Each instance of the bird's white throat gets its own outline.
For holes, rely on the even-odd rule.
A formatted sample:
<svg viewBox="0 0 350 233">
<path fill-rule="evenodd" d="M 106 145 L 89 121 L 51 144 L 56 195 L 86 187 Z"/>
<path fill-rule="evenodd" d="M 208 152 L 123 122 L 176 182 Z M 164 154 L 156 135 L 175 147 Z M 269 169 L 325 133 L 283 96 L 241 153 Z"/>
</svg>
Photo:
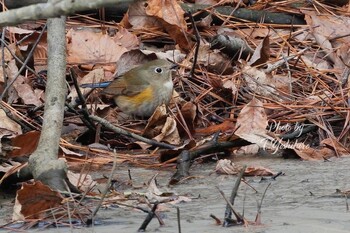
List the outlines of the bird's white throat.
<svg viewBox="0 0 350 233">
<path fill-rule="evenodd" d="M 163 84 L 166 89 L 172 89 L 173 87 L 173 82 L 170 80 L 168 81 Z"/>
</svg>

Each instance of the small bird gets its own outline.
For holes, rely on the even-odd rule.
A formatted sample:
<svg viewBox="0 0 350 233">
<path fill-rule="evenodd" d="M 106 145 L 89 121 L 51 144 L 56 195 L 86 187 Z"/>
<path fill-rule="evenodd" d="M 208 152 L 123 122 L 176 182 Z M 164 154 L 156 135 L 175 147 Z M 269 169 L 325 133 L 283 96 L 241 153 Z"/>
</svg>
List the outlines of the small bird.
<svg viewBox="0 0 350 233">
<path fill-rule="evenodd" d="M 168 105 L 172 96 L 173 91 L 172 70 L 177 67 L 177 65 L 166 60 L 158 59 L 146 63 L 130 70 L 117 78 L 113 81 L 97 83 L 82 84 L 81 87 L 86 88 L 106 88 L 101 92 L 104 94 L 112 95 L 116 104 L 124 113 L 141 117 L 147 117 L 151 116 L 157 107 L 163 104 Z"/>
</svg>

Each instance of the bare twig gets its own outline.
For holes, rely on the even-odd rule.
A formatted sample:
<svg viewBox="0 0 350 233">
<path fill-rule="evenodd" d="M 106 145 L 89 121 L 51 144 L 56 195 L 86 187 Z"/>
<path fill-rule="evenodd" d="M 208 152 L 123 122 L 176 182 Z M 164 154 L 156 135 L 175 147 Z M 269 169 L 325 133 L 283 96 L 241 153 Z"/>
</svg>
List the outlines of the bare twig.
<svg viewBox="0 0 350 233">
<path fill-rule="evenodd" d="M 2 31 L 1 40 L 1 46 L 2 64 L 3 78 L 4 76 L 5 83 L 6 85 L 7 79 L 7 74 L 5 68 L 5 53 L 4 49 L 5 45 L 4 39 L 5 40 L 6 27 L 4 27 Z"/>
<path fill-rule="evenodd" d="M 244 173 L 247 167 L 245 164 L 242 169 L 238 175 L 237 178 L 236 182 L 233 188 L 231 193 L 230 200 L 226 207 L 223 226 L 227 226 L 226 227 L 229 225 L 229 221 L 232 217 L 232 213 L 231 210 L 233 210 L 232 207 L 234 204 L 235 198 L 238 192 L 238 189 L 240 185 L 242 179 L 244 175 Z M 243 217 L 242 216 L 238 216 L 238 218 L 236 213 L 235 215 L 238 221 L 244 221 Z"/>
<path fill-rule="evenodd" d="M 95 125 L 89 117 L 89 114 L 84 96 L 82 94 L 77 81 L 76 75 L 73 69 L 70 69 L 70 75 L 73 81 L 74 86 L 77 92 L 78 97 L 81 103 L 83 117 L 81 117 L 83 122 L 86 124 L 89 129 L 95 131 L 96 129 Z"/>
<path fill-rule="evenodd" d="M 148 214 L 146 218 L 138 230 L 138 232 L 143 232 L 147 229 L 146 228 L 151 221 L 155 215 L 155 212 L 157 208 L 158 204 L 159 203 L 155 203 L 152 208 L 150 212 Z"/>
<path fill-rule="evenodd" d="M 193 60 L 193 64 L 190 72 L 190 76 L 193 78 L 194 73 L 196 64 L 197 63 L 197 59 L 200 45 L 200 35 L 196 25 L 193 17 L 191 12 L 190 11 L 186 14 L 189 16 L 191 23 L 191 24 L 193 28 L 197 44 L 196 42 L 196 44 L 194 56 Z"/>
<path fill-rule="evenodd" d="M 9 44 L 8 46 L 6 42 L 2 37 L 0 40 L 2 43 L 2 45 L 4 45 L 10 53 L 11 55 L 16 61 L 17 62 L 23 66 L 24 65 L 26 69 L 27 69 L 33 73 L 36 77 L 40 77 L 40 75 L 34 70 L 26 64 L 24 64 L 24 62 L 10 49 Z"/>
<path fill-rule="evenodd" d="M 178 207 L 176 207 L 177 212 L 177 216 L 178 228 L 178 232 L 181 233 L 181 223 L 180 212 L 180 208 Z"/>
<path fill-rule="evenodd" d="M 103 192 L 100 200 L 98 204 L 92 214 L 91 217 L 87 222 L 91 224 L 92 225 L 94 224 L 94 220 L 95 216 L 102 205 L 102 204 L 107 193 L 111 186 L 113 176 L 116 169 L 117 162 L 116 157 L 113 162 L 113 166 L 111 171 L 107 182 L 105 188 Z"/>
<path fill-rule="evenodd" d="M 271 183 L 269 183 L 264 192 L 260 202 L 258 204 L 257 217 L 256 215 L 255 223 L 260 225 L 261 223 L 261 211 L 262 203 L 266 194 L 268 188 L 270 187 Z"/>
<path fill-rule="evenodd" d="M 47 24 L 46 23 L 33 46 L 28 55 L 23 63 L 23 64 L 17 73 L 13 78 L 13 80 L 9 83 L 8 83 L 6 87 L 2 93 L 0 97 L 0 100 L 2 100 L 7 93 L 8 90 L 13 84 L 21 73 L 26 67 L 26 66 L 33 54 L 36 47 L 40 41 L 41 38 L 46 30 L 47 26 Z M 3 43 L 4 45 L 4 42 Z"/>
<path fill-rule="evenodd" d="M 209 214 L 211 215 L 209 216 L 215 220 L 217 225 L 221 225 L 222 223 L 220 219 L 214 215 L 213 214 Z"/>
</svg>

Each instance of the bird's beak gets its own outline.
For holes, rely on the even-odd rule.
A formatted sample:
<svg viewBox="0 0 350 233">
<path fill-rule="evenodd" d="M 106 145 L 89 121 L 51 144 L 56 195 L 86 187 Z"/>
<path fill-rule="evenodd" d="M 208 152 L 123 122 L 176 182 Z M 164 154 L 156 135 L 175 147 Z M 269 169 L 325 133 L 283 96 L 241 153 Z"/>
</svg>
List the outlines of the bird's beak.
<svg viewBox="0 0 350 233">
<path fill-rule="evenodd" d="M 173 61 L 167 58 L 166 60 L 171 63 L 170 69 L 172 69 L 173 70 L 178 68 L 180 66 Z"/>
<path fill-rule="evenodd" d="M 172 65 L 171 63 L 170 69 L 175 69 L 179 68 L 179 65 L 175 63 L 173 63 Z"/>
</svg>

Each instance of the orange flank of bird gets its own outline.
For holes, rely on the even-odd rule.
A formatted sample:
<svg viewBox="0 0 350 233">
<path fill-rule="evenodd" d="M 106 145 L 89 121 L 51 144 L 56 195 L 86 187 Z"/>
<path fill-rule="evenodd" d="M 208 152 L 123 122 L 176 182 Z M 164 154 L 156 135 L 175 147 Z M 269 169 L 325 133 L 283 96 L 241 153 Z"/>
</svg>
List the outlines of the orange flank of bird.
<svg viewBox="0 0 350 233">
<path fill-rule="evenodd" d="M 123 96 L 124 99 L 131 104 L 138 106 L 143 103 L 146 102 L 151 101 L 149 102 L 153 101 L 154 96 L 153 88 L 150 86 L 141 91 L 140 93 L 133 96 Z"/>
</svg>

